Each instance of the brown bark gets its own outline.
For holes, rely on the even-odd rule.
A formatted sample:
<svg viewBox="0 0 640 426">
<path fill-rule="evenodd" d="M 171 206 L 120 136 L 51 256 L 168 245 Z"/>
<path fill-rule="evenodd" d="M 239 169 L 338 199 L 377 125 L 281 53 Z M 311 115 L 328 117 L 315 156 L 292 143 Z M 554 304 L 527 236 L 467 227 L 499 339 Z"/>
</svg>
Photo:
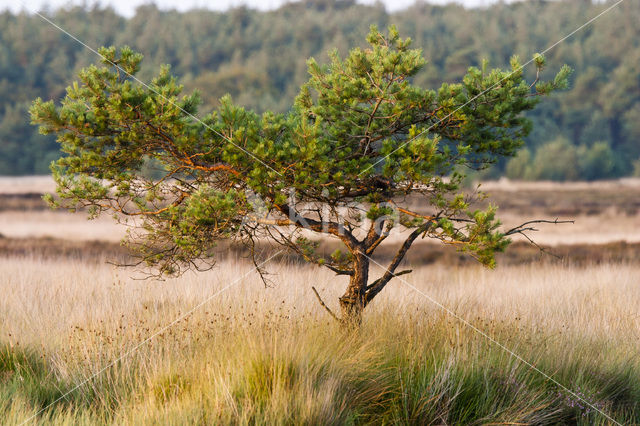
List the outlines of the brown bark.
<svg viewBox="0 0 640 426">
<path fill-rule="evenodd" d="M 369 267 L 369 260 L 360 249 L 354 252 L 353 275 L 350 276 L 349 284 L 343 296 L 339 298 L 342 316 L 341 320 L 345 326 L 356 327 L 360 325 L 362 318 L 362 314 L 366 301 L 366 291 L 368 279 Z"/>
<path fill-rule="evenodd" d="M 414 230 L 402 244 L 393 260 L 381 278 L 377 280 L 369 286 L 368 283 L 369 279 L 368 275 L 370 263 L 369 252 L 369 247 L 375 247 L 377 233 L 370 230 L 369 235 L 365 239 L 362 245 L 358 245 L 356 249 L 351 252 L 354 257 L 352 274 L 345 294 L 339 299 L 340 303 L 342 316 L 341 321 L 348 327 L 358 327 L 361 323 L 363 310 L 394 276 L 401 275 L 411 271 L 403 271 L 397 274 L 395 272 L 407 252 L 416 238 L 430 227 L 433 223 L 429 222 Z"/>
</svg>

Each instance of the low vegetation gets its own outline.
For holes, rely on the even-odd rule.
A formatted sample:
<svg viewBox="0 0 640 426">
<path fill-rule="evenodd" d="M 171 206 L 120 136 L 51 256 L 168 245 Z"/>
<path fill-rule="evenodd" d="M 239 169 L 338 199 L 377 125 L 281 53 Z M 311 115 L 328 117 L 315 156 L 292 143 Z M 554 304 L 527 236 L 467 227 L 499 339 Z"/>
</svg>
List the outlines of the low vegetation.
<svg viewBox="0 0 640 426">
<path fill-rule="evenodd" d="M 158 423 L 321 424 L 482 424 L 511 422 L 533 424 L 611 424 L 597 409 L 625 424 L 640 422 L 640 364 L 637 353 L 640 325 L 637 264 L 575 266 L 536 265 L 503 267 L 491 272 L 472 265 L 452 271 L 440 265 L 418 268 L 409 282 L 574 391 L 579 397 L 569 394 L 399 281 L 368 310 L 361 333 L 336 335 L 343 332 L 317 304 L 309 286 L 314 285 L 329 299 L 340 291 L 329 271 L 280 262 L 272 266 L 277 284 L 267 289 L 244 261 L 226 261 L 213 271 L 161 282 L 133 280 L 107 265 L 67 260 L 1 259 L 0 305 L 0 417 L 6 425 L 36 420 L 54 424 L 154 424 Z M 139 343 L 229 284 L 235 285 L 138 348 Z M 115 360 L 113 366 L 90 378 Z"/>
</svg>

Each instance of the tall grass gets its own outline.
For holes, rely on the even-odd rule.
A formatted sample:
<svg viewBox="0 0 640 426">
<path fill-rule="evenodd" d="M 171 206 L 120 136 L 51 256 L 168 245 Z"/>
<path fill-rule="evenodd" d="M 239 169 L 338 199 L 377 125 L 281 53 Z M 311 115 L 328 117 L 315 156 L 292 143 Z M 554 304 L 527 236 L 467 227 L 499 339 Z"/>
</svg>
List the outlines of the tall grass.
<svg viewBox="0 0 640 426">
<path fill-rule="evenodd" d="M 579 395 L 569 394 L 398 281 L 392 283 L 366 313 L 364 326 L 356 333 L 346 333 L 318 306 L 309 286 L 314 285 L 332 307 L 344 284 L 323 270 L 286 264 L 271 265 L 275 285 L 267 289 L 242 261 L 225 261 L 214 271 L 161 282 L 130 279 L 130 272 L 72 261 L 46 262 L 35 259 L 0 260 L 0 423 L 92 424 L 498 424 L 610 424 L 598 409 L 626 424 L 640 422 L 640 318 L 639 265 L 601 265 L 582 268 L 542 265 L 501 268 L 493 272 L 474 267 L 452 270 L 436 266 L 420 268 L 406 279 Z M 173 320 L 236 279 L 238 283 L 130 354 L 118 359 Z M 76 385 L 116 360 L 114 365 L 76 389 Z"/>
</svg>

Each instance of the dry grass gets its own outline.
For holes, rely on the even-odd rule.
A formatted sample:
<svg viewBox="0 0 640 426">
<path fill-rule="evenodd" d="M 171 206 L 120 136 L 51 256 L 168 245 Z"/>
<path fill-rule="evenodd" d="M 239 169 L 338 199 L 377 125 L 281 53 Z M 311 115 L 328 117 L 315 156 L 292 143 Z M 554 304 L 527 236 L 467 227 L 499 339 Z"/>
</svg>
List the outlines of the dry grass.
<svg viewBox="0 0 640 426">
<path fill-rule="evenodd" d="M 370 308 L 360 334 L 344 336 L 315 300 L 309 286 L 315 285 L 332 307 L 346 283 L 321 269 L 277 263 L 270 266 L 277 284 L 266 290 L 249 265 L 238 261 L 225 261 L 214 271 L 161 282 L 132 280 L 127 272 L 99 264 L 24 259 L 0 259 L 2 274 L 0 281 L 0 341 L 8 344 L 13 354 L 33 354 L 20 362 L 31 370 L 5 368 L 0 383 L 0 419 L 17 424 L 70 388 L 223 287 L 239 280 L 236 284 L 71 395 L 46 411 L 40 419 L 53 423 L 259 423 L 270 424 L 376 422 L 381 418 L 392 423 L 481 423 L 499 421 L 594 423 L 607 424 L 606 419 L 549 383 L 399 281 L 393 283 Z M 491 271 L 472 266 L 453 270 L 439 266 L 420 268 L 406 280 L 578 392 L 582 392 L 591 403 L 627 422 L 640 420 L 640 365 L 637 360 L 640 324 L 639 265 L 600 265 L 575 269 L 558 265 L 506 267 Z M 17 373 L 25 377 L 21 383 L 11 378 Z M 35 385 L 29 379 L 29 373 L 38 379 Z"/>
<path fill-rule="evenodd" d="M 321 308 L 310 291 L 313 284 L 333 309 L 346 283 L 329 272 L 280 257 L 270 265 L 274 286 L 266 289 L 248 264 L 233 251 L 212 271 L 160 282 L 131 279 L 132 272 L 105 265 L 103 259 L 124 256 L 115 243 L 125 232 L 105 218 L 90 223 L 81 215 L 47 211 L 38 206 L 36 193 L 52 189 L 47 179 L 0 179 L 0 192 L 13 204 L 0 206 L 0 233 L 12 238 L 0 238 L 0 424 L 20 424 L 63 395 L 67 396 L 36 416 L 41 424 L 406 424 L 610 424 L 606 417 L 524 365 L 397 279 L 369 307 L 361 331 L 348 334 L 339 328 Z M 426 294 L 530 361 L 623 424 L 640 424 L 640 302 L 638 245 L 581 246 L 568 244 L 640 240 L 639 185 L 631 181 L 591 184 L 498 184 L 484 186 L 495 198 L 507 225 L 543 215 L 577 219 L 576 226 L 544 227 L 536 240 L 548 244 L 566 244 L 555 248 L 566 260 L 539 262 L 536 249 L 518 244 L 500 258 L 497 271 L 485 270 L 435 246 L 425 244 L 410 253 L 408 260 L 415 272 L 403 277 Z M 73 387 L 118 358 L 228 284 L 234 285 L 81 387 Z M 379 259 L 389 257 L 383 246 Z"/>
<path fill-rule="evenodd" d="M 319 318 L 325 316 L 310 290 L 313 284 L 333 306 L 346 285 L 345 279 L 337 279 L 331 272 L 315 267 L 277 263 L 270 266 L 274 282 L 272 287 L 265 288 L 250 264 L 243 261 L 225 261 L 213 270 L 205 273 L 190 273 L 182 277 L 165 281 L 137 280 L 135 271 L 115 268 L 109 265 L 66 261 L 52 262 L 26 259 L 0 259 L 0 268 L 2 272 L 0 309 L 3 323 L 2 333 L 9 333 L 16 338 L 15 343 L 52 345 L 51 334 L 60 335 L 71 330 L 73 326 L 117 328 L 124 323 L 134 324 L 140 315 L 162 324 L 173 315 L 195 305 L 226 285 L 240 279 L 233 289 L 225 292 L 195 316 L 201 318 L 207 317 L 205 311 L 217 311 L 240 315 L 257 315 L 271 311 L 283 315 L 296 317 L 308 315 Z M 535 265 L 499 268 L 494 270 L 471 266 L 452 270 L 442 266 L 422 267 L 406 278 L 408 282 L 466 317 L 501 322 L 519 321 L 525 326 L 557 333 L 636 344 L 640 338 L 640 293 L 638 289 L 639 265 L 601 265 L 578 268 L 547 265 L 542 269 Z M 403 306 L 402 317 L 416 310 L 431 313 L 438 309 L 398 279 L 377 299 L 369 313 L 374 316 L 392 307 Z"/>
</svg>

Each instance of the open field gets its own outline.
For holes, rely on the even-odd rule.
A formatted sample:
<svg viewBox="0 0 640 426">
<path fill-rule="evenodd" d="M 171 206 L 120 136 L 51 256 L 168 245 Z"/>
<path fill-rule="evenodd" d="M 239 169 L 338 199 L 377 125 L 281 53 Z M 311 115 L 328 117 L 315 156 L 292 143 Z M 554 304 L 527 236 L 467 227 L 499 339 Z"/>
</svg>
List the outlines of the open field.
<svg viewBox="0 0 640 426">
<path fill-rule="evenodd" d="M 507 251 L 496 255 L 498 266 L 535 265 L 542 267 L 548 265 L 581 266 L 606 263 L 611 265 L 629 263 L 640 263 L 640 244 L 636 243 L 615 242 L 601 245 L 587 244 L 579 244 L 555 246 L 543 253 L 536 247 L 524 242 L 519 242 L 511 245 Z M 116 242 L 94 240 L 80 241 L 51 238 L 0 238 L 0 258 L 27 258 L 57 261 L 69 259 L 92 263 L 100 263 L 129 264 L 137 260 L 126 248 Z M 408 267 L 424 265 L 437 265 L 451 267 L 473 266 L 477 264 L 476 260 L 464 253 L 455 252 L 451 247 L 436 243 L 420 242 L 407 255 L 402 264 Z M 247 258 L 249 254 L 246 248 L 221 244 L 218 248 L 221 259 L 232 259 Z M 380 247 L 373 258 L 380 262 L 389 262 L 395 254 L 395 246 L 390 244 Z M 279 260 L 283 260 L 300 265 L 306 264 L 295 253 L 283 252 L 275 257 Z M 319 252 L 328 255 L 336 249 L 338 245 L 326 242 L 319 246 Z M 260 252 L 269 253 L 274 248 L 266 245 L 257 245 Z"/>
<path fill-rule="evenodd" d="M 612 424 L 610 417 L 623 424 L 640 424 L 640 211 L 640 185 L 635 181 L 588 184 L 544 185 L 494 183 L 485 185 L 508 225 L 534 217 L 577 219 L 576 225 L 546 226 L 535 237 L 560 257 L 542 256 L 536 248 L 518 241 L 499 257 L 497 270 L 482 269 L 470 258 L 440 244 L 420 242 L 404 261 L 415 273 L 401 277 L 418 290 L 396 278 L 366 311 L 363 329 L 347 335 L 319 305 L 310 288 L 314 285 L 333 310 L 347 281 L 323 269 L 304 264 L 291 255 L 279 254 L 267 265 L 274 285 L 266 289 L 239 250 L 225 247 L 218 266 L 212 271 L 164 281 L 135 279 L 145 276 L 139 271 L 115 268 L 105 262 L 129 260 L 126 250 L 117 243 L 125 231 L 108 220 L 86 221 L 83 215 L 47 211 L 39 196 L 49 187 L 46 179 L 0 179 L 0 324 L 0 424 L 351 424 Z M 460 317 L 575 393 L 568 392 L 468 326 Z M 394 242 L 381 248 L 376 260 L 386 261 L 393 255 Z M 443 304 L 459 318 L 443 311 L 433 301 Z M 192 314 L 165 328 L 203 302 Z M 324 242 L 320 249 L 334 250 Z M 107 367 L 92 380 L 83 381 Z"/>
<path fill-rule="evenodd" d="M 114 223 L 110 217 L 105 216 L 92 220 L 87 220 L 86 215 L 81 212 L 76 214 L 60 211 L 38 210 L 40 211 L 10 211 L 0 212 L 0 234 L 8 237 L 21 238 L 38 238 L 42 237 L 57 238 L 76 241 L 86 241 L 97 240 L 113 242 L 119 242 L 126 234 L 126 227 Z"/>
<path fill-rule="evenodd" d="M 490 195 L 490 200 L 500 206 L 499 213 L 506 229 L 533 218 L 575 220 L 574 224 L 549 225 L 544 223 L 538 227 L 539 231 L 530 234 L 538 243 L 549 247 L 550 252 L 560 257 L 543 256 L 520 235 L 514 236 L 514 243 L 506 253 L 498 255 L 499 265 L 511 265 L 535 262 L 546 262 L 583 265 L 590 262 L 640 262 L 640 180 L 627 179 L 618 181 L 585 183 L 535 183 L 500 181 L 483 183 L 481 187 Z M 50 211 L 42 200 L 42 194 L 53 191 L 54 186 L 50 177 L 37 176 L 20 178 L 0 178 L 0 256 L 31 256 L 47 258 L 65 258 L 121 261 L 127 257 L 126 250 L 117 245 L 125 235 L 126 227 L 114 223 L 108 215 L 89 221 L 83 212 Z M 438 263 L 458 266 L 475 263 L 473 259 L 437 242 L 418 241 L 406 258 L 406 264 L 417 265 Z M 401 230 L 386 241 L 376 253 L 377 258 L 384 262 L 394 255 L 399 240 L 406 232 Z M 321 242 L 321 249 L 330 254 L 337 247 L 335 242 Z M 233 256 L 243 255 L 241 251 L 232 249 Z M 222 251 L 228 250 L 223 244 Z"/>
<path fill-rule="evenodd" d="M 344 284 L 323 270 L 277 262 L 269 267 L 277 284 L 265 289 L 248 264 L 226 260 L 215 271 L 162 282 L 133 280 L 108 266 L 68 260 L 52 262 L 29 258 L 1 260 L 0 301 L 0 415 L 4 423 L 20 424 L 68 391 L 72 393 L 35 417 L 52 424 L 258 423 L 276 424 L 380 423 L 421 424 L 516 424 L 611 424 L 605 417 L 576 396 L 567 393 L 399 281 L 392 284 L 366 315 L 364 328 L 357 334 L 345 336 L 316 302 L 309 286 L 314 284 L 332 307 Z M 601 411 L 626 424 L 640 422 L 640 361 L 637 356 L 640 333 L 639 265 L 602 265 L 581 268 L 557 266 L 513 266 L 491 271 L 475 267 L 452 269 L 436 266 L 418 269 L 407 281 L 547 373 Z M 209 301 L 169 329 L 161 328 L 229 285 L 233 286 Z M 124 358 L 75 391 L 73 386 L 127 353 Z M 156 336 L 141 347 L 136 346 L 150 336 Z"/>
<path fill-rule="evenodd" d="M 575 224 L 555 225 L 541 225 L 538 232 L 531 234 L 538 243 L 552 246 L 572 244 L 604 244 L 621 241 L 640 244 L 640 179 L 627 179 L 618 181 L 585 183 L 562 183 L 492 182 L 484 183 L 480 188 L 490 196 L 487 201 L 499 206 L 498 215 L 502 220 L 506 229 L 531 219 L 549 219 L 574 220 Z M 50 211 L 41 199 L 41 195 L 54 190 L 53 182 L 47 177 L 29 177 L 25 178 L 0 178 L 0 234 L 9 237 L 50 237 L 71 240 L 100 240 L 117 242 L 125 235 L 126 227 L 114 224 L 108 215 L 89 222 L 82 212 L 74 214 L 63 211 Z M 522 237 L 517 236 L 515 240 L 525 241 Z"/>
</svg>

